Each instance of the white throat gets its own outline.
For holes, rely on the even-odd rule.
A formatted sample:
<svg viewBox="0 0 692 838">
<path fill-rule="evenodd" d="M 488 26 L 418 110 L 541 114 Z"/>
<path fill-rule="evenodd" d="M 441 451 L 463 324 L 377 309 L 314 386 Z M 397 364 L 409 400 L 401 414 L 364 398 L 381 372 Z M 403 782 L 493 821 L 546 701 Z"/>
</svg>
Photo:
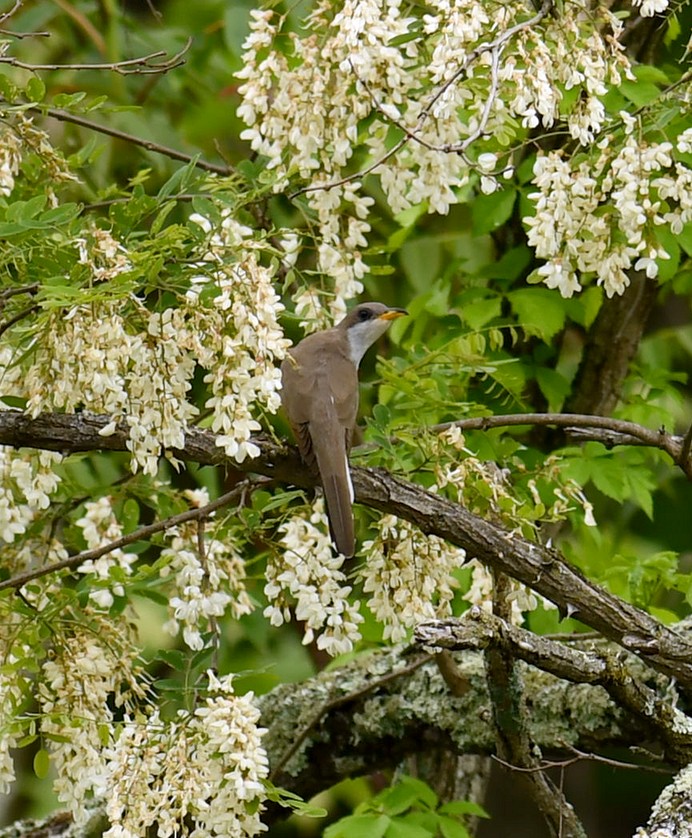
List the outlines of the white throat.
<svg viewBox="0 0 692 838">
<path fill-rule="evenodd" d="M 387 329 L 391 324 L 391 320 L 386 320 L 378 319 L 355 323 L 348 328 L 347 333 L 347 337 L 349 345 L 349 355 L 355 366 L 358 367 L 365 353 L 369 348 Z"/>
</svg>

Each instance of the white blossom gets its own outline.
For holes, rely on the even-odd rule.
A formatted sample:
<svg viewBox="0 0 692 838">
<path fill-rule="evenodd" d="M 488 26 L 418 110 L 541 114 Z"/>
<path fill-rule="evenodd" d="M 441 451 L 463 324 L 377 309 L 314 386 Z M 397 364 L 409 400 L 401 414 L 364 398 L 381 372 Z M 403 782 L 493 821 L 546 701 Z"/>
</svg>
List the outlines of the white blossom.
<svg viewBox="0 0 692 838">
<path fill-rule="evenodd" d="M 172 589 L 169 601 L 170 618 L 164 625 L 164 630 L 175 636 L 182 629 L 183 639 L 186 645 L 194 651 L 204 648 L 203 631 L 208 631 L 214 620 L 228 612 L 236 619 L 252 610 L 252 605 L 245 587 L 245 564 L 227 532 L 221 537 L 216 537 L 213 530 L 209 533 L 205 532 L 202 540 L 203 554 L 199 553 L 200 545 L 197 524 L 192 522 L 168 531 L 169 545 L 162 550 L 161 557 L 166 562 L 162 567 L 161 576 L 170 579 Z M 194 503 L 200 507 L 210 501 L 205 492 L 199 491 Z"/>
<path fill-rule="evenodd" d="M 281 561 L 268 564 L 264 592 L 269 602 L 263 614 L 275 627 L 290 619 L 290 607 L 293 603 L 296 618 L 305 624 L 303 643 L 307 644 L 316 639 L 316 646 L 333 656 L 351 651 L 355 642 L 360 638 L 359 625 L 363 620 L 359 612 L 359 601 L 350 602 L 348 598 L 352 591 L 342 570 L 343 556 L 333 556 L 330 540 L 326 532 L 326 519 L 322 497 L 313 504 L 309 521 L 296 516 L 280 526 L 282 551 Z"/>
<path fill-rule="evenodd" d="M 97 500 L 85 502 L 85 515 L 77 520 L 75 525 L 81 529 L 88 550 L 104 547 L 122 537 L 123 533 L 122 528 L 115 515 L 110 497 L 104 496 Z M 117 568 L 129 576 L 132 572 L 132 564 L 137 558 L 135 554 L 125 552 L 117 547 L 96 559 L 85 560 L 78 568 L 78 572 L 92 575 L 101 582 L 108 582 L 111 578 L 112 568 Z M 114 603 L 114 596 L 123 596 L 125 592 L 122 583 L 116 582 L 105 586 L 94 587 L 90 592 L 90 599 L 102 608 L 107 609 Z"/>
<path fill-rule="evenodd" d="M 449 615 L 452 597 L 458 584 L 452 573 L 465 562 L 465 552 L 435 536 L 426 536 L 408 522 L 386 514 L 377 524 L 378 534 L 375 539 L 364 543 L 363 550 L 367 558 L 361 573 L 364 592 L 372 594 L 367 604 L 377 619 L 384 624 L 384 639 L 399 642 L 405 638 L 408 630 L 421 621 Z"/>
<path fill-rule="evenodd" d="M 231 675 L 220 679 L 208 671 L 208 694 L 202 705 L 192 712 L 181 710 L 173 722 L 164 721 L 155 710 L 146 719 L 126 717 L 117 741 L 104 753 L 107 772 L 106 811 L 110 825 L 103 838 L 121 838 L 144 835 L 156 823 L 158 836 L 233 836 L 239 838 L 254 836 L 266 830 L 260 819 L 265 792 L 263 781 L 268 775 L 268 759 L 260 740 L 266 731 L 258 726 L 259 714 L 251 692 L 239 697 L 233 694 Z"/>
</svg>

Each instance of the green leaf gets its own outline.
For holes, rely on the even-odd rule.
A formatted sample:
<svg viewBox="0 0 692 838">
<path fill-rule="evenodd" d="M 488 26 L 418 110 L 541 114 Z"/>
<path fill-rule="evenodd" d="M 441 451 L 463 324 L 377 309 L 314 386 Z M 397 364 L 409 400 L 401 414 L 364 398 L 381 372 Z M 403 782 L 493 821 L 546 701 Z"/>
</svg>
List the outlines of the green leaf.
<svg viewBox="0 0 692 838">
<path fill-rule="evenodd" d="M 503 254 L 497 261 L 494 261 L 480 270 L 478 275 L 490 278 L 507 280 L 512 281 L 519 279 L 524 273 L 533 258 L 533 253 L 529 248 L 524 245 L 520 245 Z"/>
<path fill-rule="evenodd" d="M 436 793 L 428 784 L 421 780 L 411 776 L 405 775 L 401 777 L 399 784 L 407 787 L 414 791 L 420 801 L 431 809 L 435 809 L 438 805 L 439 799 Z"/>
<path fill-rule="evenodd" d="M 186 665 L 188 657 L 185 653 L 180 650 L 162 650 L 158 653 L 157 658 L 163 661 L 176 671 L 183 670 Z"/>
<path fill-rule="evenodd" d="M 659 97 L 661 92 L 658 86 L 653 83 L 644 81 L 632 81 L 623 79 L 619 86 L 619 91 L 631 102 L 638 107 L 643 107 L 653 102 Z"/>
<path fill-rule="evenodd" d="M 683 228 L 677 239 L 680 246 L 688 256 L 692 256 L 692 222 L 688 222 Z"/>
<path fill-rule="evenodd" d="M 448 803 L 444 804 L 439 808 L 438 812 L 442 814 L 457 815 L 468 815 L 486 818 L 490 817 L 486 810 L 481 806 L 473 801 L 461 800 L 455 800 Z"/>
<path fill-rule="evenodd" d="M 246 5 L 242 3 L 230 3 L 227 7 L 224 13 L 224 35 L 227 47 L 233 54 L 239 57 L 242 55 L 242 51 L 243 43 L 249 31 L 249 20 L 248 9 Z"/>
<path fill-rule="evenodd" d="M 426 828 L 399 818 L 396 818 L 392 823 L 385 833 L 388 838 L 433 838 L 435 833 Z"/>
<path fill-rule="evenodd" d="M 464 321 L 475 331 L 480 330 L 492 320 L 498 318 L 501 314 L 502 298 L 498 295 L 479 299 L 473 302 L 466 303 L 461 306 L 461 311 Z"/>
<path fill-rule="evenodd" d="M 444 838 L 470 838 L 470 834 L 463 824 L 451 818 L 443 817 L 439 817 L 439 828 Z"/>
<path fill-rule="evenodd" d="M 70 222 L 79 215 L 80 207 L 75 203 L 65 203 L 53 208 L 48 209 L 40 215 L 40 221 L 44 224 L 50 226 L 60 226 Z"/>
<path fill-rule="evenodd" d="M 384 791 L 377 796 L 378 803 L 385 812 L 391 816 L 400 814 L 411 808 L 417 801 L 419 797 L 418 790 L 405 783 L 398 783 L 398 784 Z"/>
<path fill-rule="evenodd" d="M 37 76 L 32 76 L 29 80 L 26 88 L 27 98 L 35 102 L 39 102 L 43 100 L 45 96 L 45 85 L 41 79 Z"/>
<path fill-rule="evenodd" d="M 48 753 L 45 749 L 41 749 L 36 752 L 33 761 L 33 767 L 35 775 L 40 779 L 43 779 L 47 777 L 50 769 L 50 757 Z"/>
<path fill-rule="evenodd" d="M 33 219 L 44 209 L 47 199 L 45 195 L 39 195 L 26 201 L 16 201 L 9 206 L 6 215 L 7 221 L 28 221 Z"/>
<path fill-rule="evenodd" d="M 473 236 L 480 236 L 495 230 L 508 220 L 511 216 L 517 193 L 515 188 L 506 188 L 495 192 L 489 195 L 479 195 L 472 204 L 473 221 L 472 226 Z"/>
<path fill-rule="evenodd" d="M 661 68 L 650 64 L 642 64 L 634 67 L 634 74 L 638 82 L 645 82 L 654 83 L 663 86 L 669 84 L 672 80 Z"/>
<path fill-rule="evenodd" d="M 264 782 L 266 797 L 270 800 L 277 803 L 285 808 L 289 808 L 304 817 L 325 817 L 328 811 L 322 807 L 314 806 L 306 802 L 300 797 L 294 793 L 282 788 L 274 786 L 270 781 L 266 780 Z"/>
<path fill-rule="evenodd" d="M 383 814 L 378 816 L 374 815 L 354 815 L 343 818 L 323 831 L 324 838 L 382 838 L 387 832 L 392 820 L 388 816 Z"/>
<path fill-rule="evenodd" d="M 294 490 L 281 492 L 271 496 L 267 493 L 262 493 L 267 497 L 264 501 L 257 504 L 253 495 L 253 507 L 262 512 L 267 512 L 277 508 L 281 508 L 287 505 L 294 500 L 304 500 L 305 496 L 302 490 Z"/>
<path fill-rule="evenodd" d="M 544 340 L 548 341 L 563 328 L 566 316 L 566 308 L 563 299 L 557 292 L 543 288 L 525 288 L 509 293 L 508 298 L 520 325 L 528 335 L 534 335 Z"/>
<path fill-rule="evenodd" d="M 626 471 L 622 464 L 608 459 L 604 457 L 600 459 L 598 465 L 592 469 L 591 477 L 596 488 L 608 497 L 618 501 L 624 500 L 625 496 L 625 487 Z"/>
<path fill-rule="evenodd" d="M 6 405 L 13 408 L 23 410 L 26 408 L 27 400 L 26 398 L 9 395 L 0 396 L 0 400 Z"/>
<path fill-rule="evenodd" d="M 188 164 L 177 169 L 159 190 L 158 195 L 159 200 L 163 200 L 175 193 L 184 192 L 196 175 L 196 165 L 199 155 L 196 155 Z"/>
<path fill-rule="evenodd" d="M 536 380 L 540 388 L 548 403 L 548 410 L 552 412 L 560 409 L 565 399 L 571 391 L 570 383 L 561 373 L 556 370 L 545 367 L 536 367 Z"/>
</svg>

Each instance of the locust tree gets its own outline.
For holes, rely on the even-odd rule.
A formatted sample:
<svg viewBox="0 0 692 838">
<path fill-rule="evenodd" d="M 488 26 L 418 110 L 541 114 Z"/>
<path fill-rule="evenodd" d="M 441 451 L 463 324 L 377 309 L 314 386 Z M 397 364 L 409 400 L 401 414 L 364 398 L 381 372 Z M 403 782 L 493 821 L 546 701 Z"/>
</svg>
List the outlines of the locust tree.
<svg viewBox="0 0 692 838">
<path fill-rule="evenodd" d="M 491 759 L 524 788 L 552 835 L 590 834 L 555 773 L 577 760 L 608 759 L 609 748 L 637 747 L 627 758 L 668 770 L 670 780 L 638 835 L 689 835 L 692 667 L 689 503 L 692 498 L 691 363 L 692 135 L 689 4 L 660 0 L 507 2 L 482 0 L 321 0 L 254 8 L 209 0 L 124 4 L 17 2 L 0 16 L 0 539 L 0 775 L 6 820 L 39 813 L 28 801 L 56 795 L 43 827 L 117 838 L 145 835 L 257 835 L 295 811 L 312 815 L 326 836 L 464 836 L 478 828 Z M 334 554 L 315 476 L 301 463 L 280 412 L 280 364 L 292 342 L 341 318 L 354 302 L 370 298 L 408 308 L 362 373 L 363 442 L 351 454 L 359 547 L 352 563 Z M 365 782 L 345 819 L 303 802 L 345 779 L 377 774 L 387 787 L 369 796 Z"/>
</svg>

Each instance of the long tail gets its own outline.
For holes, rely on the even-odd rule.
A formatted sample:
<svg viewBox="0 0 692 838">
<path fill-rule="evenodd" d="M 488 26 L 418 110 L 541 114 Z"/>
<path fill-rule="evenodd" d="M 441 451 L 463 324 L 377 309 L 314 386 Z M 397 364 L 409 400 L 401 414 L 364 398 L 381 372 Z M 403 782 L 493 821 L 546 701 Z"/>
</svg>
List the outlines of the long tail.
<svg viewBox="0 0 692 838">
<path fill-rule="evenodd" d="M 337 550 L 347 558 L 351 558 L 355 551 L 355 540 L 352 504 L 353 500 L 353 492 L 347 455 L 343 428 L 335 421 L 317 425 L 311 424 L 310 433 L 325 496 L 326 506 L 332 540 Z"/>
</svg>

